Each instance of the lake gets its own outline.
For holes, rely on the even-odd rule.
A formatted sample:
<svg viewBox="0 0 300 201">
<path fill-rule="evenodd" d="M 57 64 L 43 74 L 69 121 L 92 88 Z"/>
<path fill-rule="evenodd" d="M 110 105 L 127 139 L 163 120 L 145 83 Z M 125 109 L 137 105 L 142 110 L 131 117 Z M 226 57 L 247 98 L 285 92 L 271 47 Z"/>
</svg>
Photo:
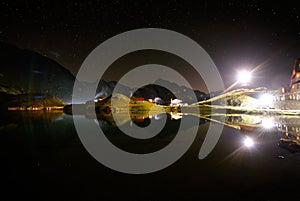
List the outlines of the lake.
<svg viewBox="0 0 300 201">
<path fill-rule="evenodd" d="M 1 138 L 1 197 L 5 200 L 25 199 L 36 200 L 108 200 L 112 199 L 151 200 L 178 200 L 237 199 L 289 199 L 296 198 L 298 190 L 297 180 L 300 176 L 300 153 L 295 143 L 299 139 L 298 135 L 300 122 L 300 117 L 268 117 L 245 115 L 217 115 L 200 119 L 196 138 L 186 153 L 177 161 L 165 169 L 147 174 L 135 175 L 118 172 L 108 168 L 98 162 L 88 153 L 78 137 L 73 121 L 73 117 L 62 112 L 28 111 L 15 111 L 3 113 L 0 124 Z M 93 122 L 101 127 L 107 138 L 115 145 L 126 151 L 136 153 L 144 153 L 153 152 L 162 148 L 172 142 L 183 118 L 200 118 L 193 116 L 168 116 L 165 128 L 156 136 L 148 140 L 135 140 L 125 135 L 108 119 L 94 119 L 84 115 L 77 117 Z M 212 152 L 205 159 L 199 160 L 198 155 L 210 123 L 216 123 L 222 119 L 228 126 L 224 127 L 221 137 Z M 234 129 L 230 126 L 238 125 L 243 123 L 250 125 L 267 125 L 265 130 L 261 127 L 252 131 Z M 150 122 L 150 117 L 136 119 L 135 125 L 142 127 L 147 126 Z M 289 143 L 288 139 L 294 139 L 293 144 Z M 281 137 L 288 141 L 280 141 Z"/>
</svg>

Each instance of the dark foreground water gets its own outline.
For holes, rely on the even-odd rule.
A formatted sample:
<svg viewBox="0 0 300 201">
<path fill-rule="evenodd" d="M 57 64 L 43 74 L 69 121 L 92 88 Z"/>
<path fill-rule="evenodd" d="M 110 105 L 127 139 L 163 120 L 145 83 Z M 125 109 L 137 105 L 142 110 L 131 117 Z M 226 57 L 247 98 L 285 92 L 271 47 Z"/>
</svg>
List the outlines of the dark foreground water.
<svg viewBox="0 0 300 201">
<path fill-rule="evenodd" d="M 158 172 L 142 175 L 133 175 L 117 172 L 102 165 L 90 156 L 81 143 L 74 127 L 72 116 L 60 113 L 38 112 L 10 112 L 1 115 L 0 134 L 0 160 L 1 180 L 0 200 L 129 200 L 197 200 L 218 199 L 243 200 L 247 199 L 258 200 L 299 199 L 300 155 L 295 149 L 291 150 L 278 146 L 279 139 L 284 136 L 286 131 L 297 132 L 298 119 L 277 119 L 276 125 L 280 130 L 272 128 L 266 131 L 243 132 L 229 127 L 225 127 L 218 143 L 209 156 L 202 160 L 198 159 L 199 151 L 205 137 L 209 122 L 201 119 L 198 134 L 194 142 L 185 155 L 172 165 Z M 103 119 L 97 121 L 107 136 L 115 144 L 127 151 L 138 153 L 143 153 L 160 149 L 169 143 L 174 137 L 180 121 L 169 118 L 167 122 L 168 128 L 163 130 L 159 135 L 149 141 L 137 141 L 127 140 L 115 126 L 110 121 Z M 235 124 L 241 121 L 249 121 L 250 116 L 226 117 L 226 123 Z M 245 141 L 248 136 L 254 140 L 253 146 L 246 146 Z M 144 127 L 147 123 L 147 119 L 136 123 Z"/>
</svg>

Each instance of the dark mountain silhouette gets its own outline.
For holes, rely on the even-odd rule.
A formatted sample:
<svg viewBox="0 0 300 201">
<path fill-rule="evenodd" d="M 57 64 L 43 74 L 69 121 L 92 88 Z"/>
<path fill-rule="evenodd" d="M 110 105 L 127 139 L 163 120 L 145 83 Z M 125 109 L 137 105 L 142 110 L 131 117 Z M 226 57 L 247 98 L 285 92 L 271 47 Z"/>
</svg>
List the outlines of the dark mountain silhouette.
<svg viewBox="0 0 300 201">
<path fill-rule="evenodd" d="M 30 50 L 26 50 L 18 48 L 12 45 L 0 42 L 0 55 L 1 65 L 0 76 L 0 98 L 3 97 L 6 101 L 8 97 L 15 97 L 13 96 L 7 96 L 6 94 L 14 95 L 27 94 L 34 94 L 38 93 L 59 98 L 65 102 L 71 102 L 74 82 L 76 78 L 64 67 L 55 61 Z M 109 96 L 112 92 L 115 86 L 115 82 L 108 82 L 101 80 L 98 85 L 97 92 L 103 96 Z M 83 102 L 87 101 L 87 95 L 93 93 L 89 90 L 91 83 L 82 82 L 80 89 L 81 97 L 75 97 L 78 102 Z M 128 95 L 130 90 L 124 87 L 124 90 Z"/>
<path fill-rule="evenodd" d="M 73 85 L 75 78 L 68 70 L 56 62 L 33 51 L 20 49 L 14 46 L 4 43 L 0 43 L 0 58 L 2 66 L 0 72 L 0 84 L 4 85 L 19 91 L 25 94 L 39 93 L 43 93 L 51 95 L 56 97 L 64 101 L 70 101 L 72 92 Z"/>
<path fill-rule="evenodd" d="M 209 96 L 203 92 L 189 88 L 184 86 L 180 86 L 177 84 L 173 82 L 166 81 L 166 80 L 159 79 L 154 82 L 154 84 L 150 84 L 141 88 L 137 89 L 134 93 L 134 96 L 143 97 L 147 99 L 152 99 L 156 97 L 160 98 L 167 103 L 168 102 L 172 99 L 178 98 L 189 104 L 194 102 L 191 96 L 189 96 L 193 93 L 195 94 L 197 101 L 203 100 L 208 98 Z"/>
<path fill-rule="evenodd" d="M 55 97 L 67 103 L 70 103 L 72 99 L 72 94 L 75 77 L 71 72 L 55 61 L 40 54 L 34 51 L 21 49 L 12 45 L 0 42 L 0 58 L 1 62 L 0 75 L 0 98 L 2 103 L 7 101 L 11 97 L 27 94 L 43 94 L 48 97 Z M 143 97 L 147 99 L 158 97 L 162 99 L 166 103 L 172 99 L 179 98 L 188 103 L 192 103 L 191 98 L 187 95 L 191 92 L 195 93 L 198 101 L 209 97 L 205 93 L 182 86 L 163 80 L 158 80 L 154 83 L 137 89 L 131 89 L 125 86 L 120 86 L 121 93 L 127 96 L 133 95 L 139 97 Z M 108 81 L 101 80 L 98 84 L 96 95 L 96 97 L 107 97 L 111 95 L 117 83 L 116 81 Z M 90 88 L 93 83 L 81 82 L 80 92 L 81 96 L 79 97 L 75 97 L 78 103 L 83 103 L 89 100 L 87 97 L 93 97 L 94 95 Z M 166 88 L 159 85 L 167 86 Z"/>
</svg>

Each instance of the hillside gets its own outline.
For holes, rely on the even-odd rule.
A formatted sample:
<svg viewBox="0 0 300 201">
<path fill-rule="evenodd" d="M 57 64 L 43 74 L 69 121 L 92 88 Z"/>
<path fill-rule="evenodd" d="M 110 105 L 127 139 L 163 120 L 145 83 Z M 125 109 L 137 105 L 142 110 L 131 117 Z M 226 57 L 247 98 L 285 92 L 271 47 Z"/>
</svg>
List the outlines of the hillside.
<svg viewBox="0 0 300 201">
<path fill-rule="evenodd" d="M 55 61 L 40 54 L 34 51 L 21 49 L 12 45 L 0 42 L 0 57 L 1 61 L 0 76 L 0 93 L 4 93 L 0 95 L 0 102 L 6 101 L 7 94 L 12 95 L 25 94 L 29 95 L 39 93 L 55 97 L 69 104 L 72 100 L 72 94 L 74 82 L 76 78 L 64 67 Z M 205 99 L 208 97 L 205 93 L 182 86 L 163 80 L 158 80 L 154 83 L 137 89 L 131 89 L 125 86 L 120 86 L 121 93 L 127 96 L 143 97 L 146 99 L 160 97 L 166 105 L 171 99 L 178 98 L 188 103 L 194 103 L 188 95 L 191 91 L 195 93 L 198 101 Z M 108 81 L 100 80 L 95 96 L 90 90 L 90 86 L 94 83 L 80 82 L 80 97 L 74 97 L 77 103 L 84 103 L 88 101 L 88 97 L 94 96 L 99 97 L 109 97 L 112 93 L 116 85 L 117 81 Z M 168 88 L 161 87 L 162 84 Z M 131 93 L 135 91 L 132 95 Z"/>
<path fill-rule="evenodd" d="M 55 97 L 49 95 L 39 94 L 29 94 L 31 95 L 26 94 L 22 94 L 20 95 L 15 95 L 10 97 L 10 100 L 8 104 L 8 108 L 15 109 L 45 109 L 48 107 L 61 107 L 65 105 L 65 103 L 59 99 Z"/>
<path fill-rule="evenodd" d="M 3 43 L 0 43 L 0 58 L 1 62 L 0 79 L 0 84 L 13 88 L 18 91 L 25 94 L 40 93 L 47 93 L 51 95 L 55 96 L 65 101 L 70 101 L 72 92 L 73 85 L 75 78 L 68 70 L 56 62 L 33 51 L 20 49 L 14 46 Z"/>
<path fill-rule="evenodd" d="M 196 97 L 197 101 L 200 101 L 208 98 L 210 96 L 203 92 L 189 88 L 184 86 L 180 86 L 173 82 L 165 81 L 167 80 L 158 79 L 152 84 L 137 89 L 133 95 L 137 97 L 143 97 L 146 99 L 153 99 L 157 97 L 161 98 L 165 103 L 166 104 L 172 99 L 178 98 L 179 99 L 183 100 L 183 102 L 188 103 L 190 104 L 195 102 L 190 95 L 190 94 L 194 93 Z M 163 87 L 161 86 L 166 86 L 167 88 Z"/>
<path fill-rule="evenodd" d="M 65 102 L 72 102 L 72 94 L 75 77 L 71 72 L 55 61 L 40 54 L 34 51 L 21 49 L 12 45 L 0 42 L 0 58 L 1 62 L 0 75 L 0 92 L 4 93 L 0 97 L 6 97 L 6 94 L 11 94 L 15 95 L 20 94 L 34 94 L 36 93 L 47 94 L 58 98 Z M 97 92 L 99 96 L 110 96 L 116 84 L 115 82 L 107 82 L 102 79 L 98 85 Z M 90 92 L 89 87 L 92 83 L 81 82 L 80 90 L 82 95 L 79 97 L 75 97 L 78 102 L 85 103 L 87 100 L 87 95 L 92 93 Z M 124 93 L 128 94 L 130 90 L 124 86 Z"/>
</svg>

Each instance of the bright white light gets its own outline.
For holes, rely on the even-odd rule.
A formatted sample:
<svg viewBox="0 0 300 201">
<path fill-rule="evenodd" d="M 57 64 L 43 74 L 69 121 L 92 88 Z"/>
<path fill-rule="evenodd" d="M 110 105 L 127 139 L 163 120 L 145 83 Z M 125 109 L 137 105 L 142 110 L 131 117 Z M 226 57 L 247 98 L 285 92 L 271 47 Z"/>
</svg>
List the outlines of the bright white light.
<svg viewBox="0 0 300 201">
<path fill-rule="evenodd" d="M 262 124 L 263 128 L 268 129 L 269 129 L 273 128 L 275 124 L 274 125 L 274 121 L 270 118 L 265 118 L 263 119 L 262 120 Z"/>
<path fill-rule="evenodd" d="M 245 137 L 244 144 L 246 147 L 252 147 L 254 144 L 254 142 L 251 138 L 247 137 L 246 139 Z"/>
<path fill-rule="evenodd" d="M 249 83 L 251 80 L 252 76 L 251 72 L 247 71 L 242 71 L 238 73 L 238 82 L 245 84 Z"/>
<path fill-rule="evenodd" d="M 183 114 L 181 113 L 175 113 L 175 114 L 171 112 L 171 119 L 175 119 L 176 120 L 181 119 Z"/>
<path fill-rule="evenodd" d="M 263 94 L 259 99 L 261 105 L 271 107 L 273 104 L 274 97 L 270 94 Z"/>
<path fill-rule="evenodd" d="M 246 84 L 250 82 L 252 77 L 252 73 L 248 71 L 241 71 L 238 73 L 238 77 L 237 78 L 239 83 Z"/>
</svg>

